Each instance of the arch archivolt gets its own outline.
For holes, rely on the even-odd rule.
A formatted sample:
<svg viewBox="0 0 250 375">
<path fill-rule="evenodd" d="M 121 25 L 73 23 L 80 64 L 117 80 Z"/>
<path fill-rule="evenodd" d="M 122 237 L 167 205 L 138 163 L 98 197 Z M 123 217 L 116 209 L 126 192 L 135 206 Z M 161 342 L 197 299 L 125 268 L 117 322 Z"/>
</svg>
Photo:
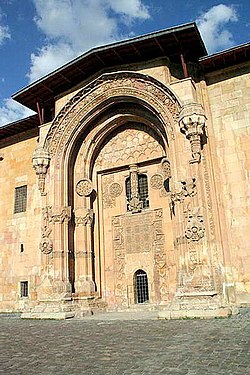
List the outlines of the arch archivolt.
<svg viewBox="0 0 250 375">
<path fill-rule="evenodd" d="M 107 107 L 108 103 L 117 101 L 124 102 L 127 100 L 137 100 L 154 114 L 163 125 L 167 134 L 170 139 L 174 139 L 174 127 L 178 119 L 178 115 L 180 106 L 176 98 L 170 89 L 156 80 L 152 78 L 139 73 L 122 72 L 105 74 L 100 77 L 79 91 L 62 109 L 52 124 L 45 141 L 45 148 L 49 153 L 52 158 L 55 157 L 57 165 L 59 165 L 62 158 L 67 147 L 72 143 L 72 139 L 76 139 L 78 134 L 84 131 L 95 115 L 103 110 L 103 108 Z"/>
</svg>

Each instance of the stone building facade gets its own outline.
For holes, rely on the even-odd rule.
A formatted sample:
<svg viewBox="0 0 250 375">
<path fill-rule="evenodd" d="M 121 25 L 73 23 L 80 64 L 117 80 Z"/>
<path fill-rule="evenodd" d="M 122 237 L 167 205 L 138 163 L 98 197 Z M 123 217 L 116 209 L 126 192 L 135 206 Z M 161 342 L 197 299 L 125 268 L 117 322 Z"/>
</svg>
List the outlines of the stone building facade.
<svg viewBox="0 0 250 375">
<path fill-rule="evenodd" d="M 207 316 L 226 315 L 242 304 L 250 303 L 250 267 L 249 246 L 250 240 L 249 179 L 250 175 L 249 66 L 249 45 L 243 45 L 208 57 L 195 24 L 188 24 L 93 50 L 15 94 L 14 99 L 39 113 L 0 129 L 1 200 L 0 211 L 0 310 L 7 312 L 21 311 L 27 317 L 60 317 L 79 316 L 96 309 L 121 310 L 159 309 L 160 317 Z"/>
</svg>

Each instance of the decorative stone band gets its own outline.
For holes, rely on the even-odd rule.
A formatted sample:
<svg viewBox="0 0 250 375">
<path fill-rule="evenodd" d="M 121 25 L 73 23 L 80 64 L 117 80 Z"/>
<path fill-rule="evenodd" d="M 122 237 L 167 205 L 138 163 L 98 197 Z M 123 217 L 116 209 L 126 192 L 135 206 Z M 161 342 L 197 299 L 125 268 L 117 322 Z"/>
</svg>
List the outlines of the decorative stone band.
<svg viewBox="0 0 250 375">
<path fill-rule="evenodd" d="M 32 161 L 33 167 L 35 170 L 36 174 L 38 177 L 38 187 L 42 196 L 47 194 L 44 192 L 45 186 L 45 179 L 50 160 L 49 153 L 41 147 L 39 147 L 34 151 Z"/>
<path fill-rule="evenodd" d="M 179 124 L 181 132 L 185 134 L 187 139 L 190 141 L 192 154 L 192 158 L 189 163 L 196 163 L 200 161 L 201 153 L 201 138 L 204 132 L 206 118 L 203 107 L 197 103 L 190 103 L 184 105 L 181 110 L 179 114 Z"/>
<path fill-rule="evenodd" d="M 89 224 L 90 225 L 92 224 L 93 220 L 93 209 L 82 208 L 78 208 L 74 210 L 75 214 L 75 222 L 76 226 L 85 225 Z"/>
</svg>

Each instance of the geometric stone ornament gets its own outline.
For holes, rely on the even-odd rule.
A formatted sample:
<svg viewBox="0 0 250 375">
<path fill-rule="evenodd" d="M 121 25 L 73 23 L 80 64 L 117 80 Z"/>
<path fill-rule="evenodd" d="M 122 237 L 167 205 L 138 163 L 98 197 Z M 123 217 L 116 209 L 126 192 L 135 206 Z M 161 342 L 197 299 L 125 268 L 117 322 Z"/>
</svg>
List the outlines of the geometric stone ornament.
<svg viewBox="0 0 250 375">
<path fill-rule="evenodd" d="M 164 187 L 164 178 L 162 174 L 156 173 L 158 174 L 154 174 L 151 178 L 150 181 L 150 185 L 152 189 L 158 190 Z"/>
<path fill-rule="evenodd" d="M 76 185 L 76 193 L 80 196 L 89 197 L 93 190 L 93 186 L 92 181 L 87 178 L 85 178 L 80 180 L 79 180 Z"/>
<path fill-rule="evenodd" d="M 112 183 L 109 187 L 109 195 L 113 198 L 115 198 L 121 195 L 123 189 L 121 184 L 117 182 Z"/>
</svg>

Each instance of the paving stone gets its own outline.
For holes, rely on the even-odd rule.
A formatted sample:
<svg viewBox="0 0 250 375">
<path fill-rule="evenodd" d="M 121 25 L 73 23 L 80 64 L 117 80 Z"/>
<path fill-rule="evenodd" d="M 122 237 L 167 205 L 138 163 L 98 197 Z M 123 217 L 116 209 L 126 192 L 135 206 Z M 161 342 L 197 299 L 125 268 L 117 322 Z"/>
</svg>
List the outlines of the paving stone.
<svg viewBox="0 0 250 375">
<path fill-rule="evenodd" d="M 122 319 L 123 315 L 110 320 L 105 316 L 100 316 L 93 319 L 58 321 L 24 320 L 6 317 L 0 319 L 0 335 L 1 339 L 0 360 L 0 374 L 28 375 L 52 375 L 56 374 L 65 375 L 107 375 L 146 375 L 150 374 L 191 375 L 233 375 L 250 374 L 250 344 L 249 340 L 250 332 L 250 322 L 248 310 L 243 312 L 240 317 L 225 319 L 160 321 L 151 317 L 138 320 L 126 318 Z"/>
</svg>

